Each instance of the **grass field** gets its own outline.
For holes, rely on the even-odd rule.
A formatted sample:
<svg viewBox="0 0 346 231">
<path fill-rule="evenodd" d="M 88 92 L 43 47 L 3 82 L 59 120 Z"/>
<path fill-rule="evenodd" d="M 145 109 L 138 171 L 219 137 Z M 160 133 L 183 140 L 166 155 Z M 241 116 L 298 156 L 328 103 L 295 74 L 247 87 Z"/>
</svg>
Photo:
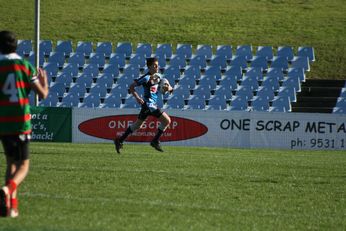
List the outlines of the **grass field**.
<svg viewBox="0 0 346 231">
<path fill-rule="evenodd" d="M 101 41 L 110 41 L 115 44 L 120 41 L 129 41 L 135 44 L 139 42 L 158 43 L 192 43 L 196 48 L 196 44 L 208 44 L 212 45 L 227 44 L 234 46 L 246 44 L 252 44 L 255 50 L 258 45 L 271 45 L 276 48 L 283 45 L 290 45 L 297 49 L 300 45 L 314 46 L 317 60 L 312 66 L 311 73 L 308 73 L 307 78 L 346 79 L 346 26 L 346 5 L 344 0 L 334 0 L 330 1 L 320 0 L 208 0 L 103 0 L 46 0 L 41 2 L 41 38 L 54 40 L 72 40 L 75 44 L 79 41 L 91 41 L 95 43 Z M 14 1 L 0 0 L 0 28 L 14 30 L 21 39 L 34 39 L 34 0 L 18 0 Z"/>
<path fill-rule="evenodd" d="M 346 226 L 346 203 L 345 199 L 346 185 L 346 152 L 336 151 L 302 151 L 201 148 L 165 147 L 166 153 L 158 153 L 147 145 L 126 145 L 122 155 L 116 155 L 111 144 L 83 144 L 31 143 L 31 172 L 20 190 L 20 208 L 21 216 L 17 219 L 0 219 L 0 230 L 127 230 L 344 230 Z M 3 177 L 4 167 L 3 149 L 0 149 L 0 176 Z"/>
</svg>

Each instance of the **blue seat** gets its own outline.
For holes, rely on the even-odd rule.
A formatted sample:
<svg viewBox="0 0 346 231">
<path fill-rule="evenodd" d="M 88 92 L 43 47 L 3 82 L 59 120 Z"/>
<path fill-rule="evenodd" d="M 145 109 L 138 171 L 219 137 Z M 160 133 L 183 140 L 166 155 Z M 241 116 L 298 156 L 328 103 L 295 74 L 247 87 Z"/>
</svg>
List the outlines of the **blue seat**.
<svg viewBox="0 0 346 231">
<path fill-rule="evenodd" d="M 253 91 L 256 91 L 258 89 L 259 85 L 257 79 L 253 76 L 244 76 L 244 77 L 241 82 L 241 86 L 246 86 L 250 87 Z"/>
<path fill-rule="evenodd" d="M 300 81 L 298 77 L 285 77 L 283 81 L 281 86 L 286 87 L 291 87 L 295 88 L 296 93 L 299 92 L 301 92 L 301 85 Z"/>
<path fill-rule="evenodd" d="M 193 54 L 191 57 L 189 64 L 191 66 L 195 66 L 199 68 L 200 70 L 204 70 L 206 68 L 207 64 L 207 63 L 206 59 L 204 55 L 199 55 Z"/>
<path fill-rule="evenodd" d="M 184 98 L 184 99 L 188 99 L 190 96 L 190 91 L 191 87 L 190 89 L 187 85 L 180 85 L 176 86 L 173 92 L 173 95 L 176 96 L 180 96 Z"/>
<path fill-rule="evenodd" d="M 43 64 L 43 69 L 47 72 L 47 76 L 50 81 L 53 77 L 57 77 L 57 76 L 59 69 L 57 65 L 57 63 L 51 63 L 47 62 Z"/>
<path fill-rule="evenodd" d="M 267 61 L 271 61 L 272 60 L 274 55 L 273 54 L 273 47 L 271 46 L 259 46 L 257 47 L 256 56 L 260 56 L 265 58 Z"/>
<path fill-rule="evenodd" d="M 201 86 L 206 87 L 211 90 L 214 90 L 215 89 L 217 85 L 216 80 L 214 76 L 203 75 L 201 79 L 199 81 L 198 85 Z"/>
<path fill-rule="evenodd" d="M 340 97 L 345 97 L 346 99 L 346 87 L 343 87 L 340 92 L 339 98 Z"/>
<path fill-rule="evenodd" d="M 29 56 L 30 52 L 34 51 L 33 50 L 32 41 L 30 40 L 18 40 L 17 42 L 17 46 L 16 53 L 19 55 L 24 57 L 25 56 Z"/>
<path fill-rule="evenodd" d="M 314 49 L 313 47 L 305 46 L 302 46 L 298 47 L 297 57 L 298 56 L 303 56 L 308 57 L 309 61 L 314 62 L 315 60 L 315 56 Z"/>
<path fill-rule="evenodd" d="M 263 75 L 262 68 L 260 67 L 250 67 L 245 69 L 244 77 L 247 76 L 253 78 L 254 78 L 258 81 L 262 80 L 263 79 Z"/>
<path fill-rule="evenodd" d="M 77 77 L 79 73 L 79 69 L 77 64 L 66 63 L 65 65 L 64 63 L 63 69 L 62 67 L 61 73 L 64 73 L 70 75 L 72 77 Z"/>
<path fill-rule="evenodd" d="M 346 97 L 338 97 L 337 100 L 335 107 L 346 108 Z"/>
<path fill-rule="evenodd" d="M 57 63 L 58 67 L 61 68 L 62 68 L 65 62 L 65 56 L 63 52 L 56 51 L 58 52 L 51 52 L 48 58 L 48 62 L 53 62 Z"/>
<path fill-rule="evenodd" d="M 112 53 L 113 49 L 113 45 L 112 42 L 105 41 L 107 42 L 97 42 L 96 46 L 95 53 L 99 53 L 104 54 L 104 57 L 108 59 Z"/>
<path fill-rule="evenodd" d="M 333 109 L 332 113 L 335 114 L 346 114 L 346 107 L 333 107 Z"/>
<path fill-rule="evenodd" d="M 230 64 L 232 66 L 236 66 L 241 68 L 242 69 L 243 69 L 247 68 L 248 64 L 247 65 L 247 61 L 245 57 L 246 56 L 242 56 L 236 55 L 232 57 Z"/>
<path fill-rule="evenodd" d="M 205 76 L 210 77 L 211 77 L 218 81 L 222 79 L 222 75 L 221 70 L 219 67 L 215 66 L 207 66 L 204 73 L 201 77 L 202 78 L 207 77 Z"/>
<path fill-rule="evenodd" d="M 78 68 L 82 69 L 85 63 L 85 57 L 83 53 L 77 52 L 72 52 L 70 55 L 69 59 L 68 57 L 68 63 L 74 64 L 78 65 Z M 89 54 L 90 56 L 90 53 Z"/>
<path fill-rule="evenodd" d="M 262 72 L 266 72 L 268 68 L 268 63 L 266 57 L 262 56 L 254 56 L 252 60 L 251 59 L 251 63 L 250 66 L 252 67 L 261 68 L 262 70 Z"/>
<path fill-rule="evenodd" d="M 62 83 L 67 87 L 69 87 L 73 80 L 73 76 L 69 73 L 58 73 L 58 75 L 55 80 L 55 83 Z"/>
<path fill-rule="evenodd" d="M 289 97 L 291 103 L 292 102 L 296 102 L 297 100 L 296 91 L 294 87 L 292 86 L 281 86 L 278 91 L 277 96 L 282 96 Z"/>
<path fill-rule="evenodd" d="M 275 56 L 274 55 L 273 60 L 270 66 L 272 68 L 277 68 L 281 69 L 286 72 L 289 66 L 288 67 L 288 62 L 287 57 L 283 56 Z"/>
<path fill-rule="evenodd" d="M 100 105 L 100 96 L 97 94 L 90 93 L 89 95 L 88 93 L 88 95 L 84 97 L 83 102 L 80 107 L 94 108 L 98 108 Z"/>
<path fill-rule="evenodd" d="M 301 82 L 305 82 L 306 78 L 305 73 L 303 68 L 292 68 L 292 67 L 288 69 L 287 73 L 287 77 L 289 78 L 293 77 L 297 77 L 300 81 Z"/>
<path fill-rule="evenodd" d="M 68 40 L 59 40 L 58 39 L 57 44 L 54 51 L 57 52 L 61 52 L 66 56 L 64 57 L 69 57 L 71 52 L 73 51 L 72 46 L 72 41 Z"/>
<path fill-rule="evenodd" d="M 127 59 L 129 59 L 132 53 L 132 44 L 129 42 L 118 42 L 115 51 L 116 54 L 124 54 Z"/>
<path fill-rule="evenodd" d="M 172 44 L 164 43 L 166 44 L 157 44 L 156 50 L 155 53 L 156 56 L 162 56 L 167 60 L 169 61 L 173 53 L 172 48 Z"/>
<path fill-rule="evenodd" d="M 251 110 L 254 111 L 269 111 L 269 99 L 266 97 L 258 96 L 254 96 L 251 102 Z"/>
<path fill-rule="evenodd" d="M 123 99 L 127 98 L 128 94 L 128 87 L 123 85 L 117 84 L 115 84 L 111 90 L 109 94 L 112 95 L 114 95 L 121 99 Z"/>
<path fill-rule="evenodd" d="M 111 64 L 115 65 L 120 69 L 118 70 L 123 70 L 126 64 L 126 58 L 125 54 L 121 53 L 112 53 L 109 60 L 109 64 Z"/>
<path fill-rule="evenodd" d="M 137 54 L 132 54 L 130 57 L 130 59 L 129 64 L 134 65 L 138 67 L 142 70 L 145 68 L 146 64 L 146 59 L 145 54 L 141 53 L 135 53 Z"/>
<path fill-rule="evenodd" d="M 120 108 L 121 102 L 122 104 L 121 98 L 117 95 L 109 94 L 111 95 L 108 95 L 105 99 L 103 104 L 103 108 Z"/>
<path fill-rule="evenodd" d="M 261 86 L 271 88 L 274 90 L 272 91 L 277 91 L 279 88 L 280 87 L 280 83 L 278 79 L 274 77 L 270 77 L 266 76 L 267 77 L 264 77 L 262 82 L 261 85 Z"/>
<path fill-rule="evenodd" d="M 90 88 L 92 83 L 93 83 L 93 76 L 89 73 L 90 74 L 84 73 L 83 73 L 79 75 L 76 80 L 76 83 L 81 84 L 85 86 L 85 88 Z"/>
<path fill-rule="evenodd" d="M 121 108 L 139 108 L 141 107 L 139 103 L 137 102 L 135 98 L 131 96 L 131 97 L 125 99 L 124 105 L 123 103 L 121 106 Z"/>
<path fill-rule="evenodd" d="M 152 53 L 152 45 L 149 43 L 138 43 L 137 46 L 136 50 L 136 54 L 140 54 L 144 55 L 145 58 L 147 58 L 151 57 Z"/>
<path fill-rule="evenodd" d="M 231 97 L 230 108 L 229 106 L 228 110 L 233 111 L 247 111 L 248 109 L 248 101 L 247 97 L 245 97 L 240 95 L 236 96 L 238 95 Z"/>
<path fill-rule="evenodd" d="M 170 65 L 168 65 L 165 69 L 163 73 L 164 77 L 168 79 L 172 87 L 174 87 L 175 82 L 179 80 L 181 76 L 181 73 L 179 67 Z"/>
<path fill-rule="evenodd" d="M 99 96 L 101 98 L 105 98 L 105 97 L 107 93 L 107 87 L 98 83 L 97 83 L 93 85 L 92 85 L 89 92 L 91 94 Z"/>
<path fill-rule="evenodd" d="M 49 91 L 51 93 L 56 93 L 58 97 L 63 97 L 63 96 L 66 91 L 66 87 L 65 83 L 59 82 L 54 82 L 56 83 L 51 83 Z"/>
<path fill-rule="evenodd" d="M 201 98 L 205 99 L 209 99 L 211 95 L 210 89 L 209 86 L 199 85 L 193 90 L 193 95 L 199 96 Z"/>
<path fill-rule="evenodd" d="M 116 80 L 116 84 L 121 85 L 127 88 L 132 84 L 135 78 L 133 76 L 124 74 L 122 75 L 120 75 Z"/>
<path fill-rule="evenodd" d="M 115 64 L 107 64 L 109 63 L 105 64 L 104 68 L 102 73 L 107 74 L 109 74 L 113 76 L 114 77 L 118 76 L 119 74 L 119 69 L 117 65 Z"/>
<path fill-rule="evenodd" d="M 219 83 L 220 86 L 229 88 L 234 90 L 237 89 L 238 86 L 238 82 L 235 76 L 225 76 Z"/>
<path fill-rule="evenodd" d="M 62 103 L 61 101 L 60 107 L 78 107 L 80 102 L 80 100 L 78 96 L 77 96 L 73 93 L 68 93 L 67 95 L 62 98 Z"/>
<path fill-rule="evenodd" d="M 235 96 L 240 96 L 246 98 L 248 99 L 246 100 L 251 100 L 253 96 L 253 90 L 251 86 L 241 85 L 235 90 Z"/>
<path fill-rule="evenodd" d="M 75 52 L 78 53 L 83 54 L 84 57 L 89 58 L 91 53 L 93 52 L 93 43 L 89 41 L 78 41 L 77 44 Z"/>
<path fill-rule="evenodd" d="M 211 58 L 213 54 L 212 51 L 212 47 L 210 45 L 202 44 L 198 44 L 195 52 L 196 55 L 203 55 L 205 57 L 206 61 L 210 61 Z"/>
<path fill-rule="evenodd" d="M 277 110 L 281 111 L 290 112 L 291 112 L 291 105 L 290 100 L 288 96 L 275 96 L 273 100 L 272 101 L 271 107 L 279 108 Z M 270 109 L 270 111 L 273 111 L 273 109 Z"/>
<path fill-rule="evenodd" d="M 40 52 L 44 54 L 45 57 L 48 57 L 53 50 L 53 48 L 52 41 L 50 40 L 40 40 L 39 45 Z"/>
<path fill-rule="evenodd" d="M 226 69 L 227 65 L 227 58 L 225 56 L 221 55 L 213 55 L 210 60 L 209 65 L 211 66 L 215 66 L 219 68 L 223 73 Z"/>
<path fill-rule="evenodd" d="M 230 45 L 217 45 L 216 52 L 215 54 L 220 56 L 224 56 L 229 63 L 232 58 L 232 46 Z"/>
<path fill-rule="evenodd" d="M 238 45 L 236 50 L 236 54 L 237 56 L 241 56 L 246 57 L 244 58 L 248 61 L 251 61 L 253 57 L 252 50 L 252 45 Z"/>
<path fill-rule="evenodd" d="M 269 108 L 269 112 L 286 112 L 286 108 L 284 106 L 280 105 L 281 106 L 270 106 Z"/>
<path fill-rule="evenodd" d="M 86 93 L 86 88 L 84 84 L 77 83 L 73 83 L 75 84 L 72 84 L 68 92 L 68 94 L 73 94 L 79 98 L 84 98 L 84 96 Z"/>
<path fill-rule="evenodd" d="M 197 95 L 192 95 L 194 96 L 190 96 L 190 99 L 189 97 L 186 107 L 187 105 L 186 109 L 204 109 L 206 105 L 205 100 L 204 98 Z"/>
<path fill-rule="evenodd" d="M 216 89 L 215 88 L 214 95 L 215 96 L 216 96 L 226 99 L 231 99 L 233 95 L 232 92 L 233 89 L 229 87 L 225 86 L 221 86 Z"/>
<path fill-rule="evenodd" d="M 138 78 L 140 75 L 140 68 L 136 65 L 128 64 L 124 67 L 123 74 L 124 75 L 131 76 L 133 78 Z"/>
<path fill-rule="evenodd" d="M 275 78 L 279 81 L 281 81 L 285 78 L 284 77 L 283 69 L 278 67 L 270 67 L 270 69 L 269 67 L 265 76 L 269 78 Z"/>
<path fill-rule="evenodd" d="M 208 101 L 208 107 L 206 107 L 206 109 L 211 110 L 211 109 L 214 110 L 225 110 L 227 107 L 226 99 L 224 97 L 216 95 L 212 96 Z"/>
<path fill-rule="evenodd" d="M 224 79 L 225 78 L 229 76 L 233 78 L 236 78 L 236 80 L 241 80 L 242 78 L 242 68 L 240 66 L 234 65 L 236 66 L 230 66 L 226 68 L 226 70 L 223 75 L 224 75 Z"/>
<path fill-rule="evenodd" d="M 256 96 L 263 97 L 261 98 L 266 98 L 271 101 L 272 100 L 273 100 L 275 95 L 275 91 L 273 87 L 269 85 L 265 85 L 263 86 L 263 85 L 261 86 L 257 89 Z"/>
<path fill-rule="evenodd" d="M 293 48 L 290 46 L 279 46 L 277 50 L 277 56 L 281 57 L 285 57 L 287 59 L 285 60 L 291 61 L 293 59 L 294 55 Z"/>
<path fill-rule="evenodd" d="M 50 91 L 46 99 L 42 99 L 39 103 L 39 106 L 52 107 L 57 107 L 59 102 L 59 98 L 58 93 L 54 92 L 50 90 Z"/>
<path fill-rule="evenodd" d="M 192 45 L 190 44 L 177 44 L 176 51 L 176 53 L 175 54 L 179 56 L 183 56 L 186 60 L 189 60 L 191 58 L 192 54 Z"/>
<path fill-rule="evenodd" d="M 90 64 L 85 64 L 83 68 L 83 74 L 89 75 L 93 77 L 94 78 L 96 78 L 98 76 L 99 72 L 99 68 L 97 64 L 93 63 L 88 63 Z"/>
<path fill-rule="evenodd" d="M 294 57 L 291 62 L 291 67 L 294 68 L 303 68 L 305 73 L 305 71 L 310 71 L 310 66 L 308 57 L 304 56 L 294 56 Z"/>
<path fill-rule="evenodd" d="M 36 57 L 34 52 L 30 52 L 28 59 L 28 60 L 35 68 L 36 64 Z M 43 67 L 44 61 L 45 61 L 44 58 L 43 54 L 40 54 L 39 59 L 39 66 L 42 67 Z"/>
<path fill-rule="evenodd" d="M 194 89 L 196 85 L 196 79 L 194 77 L 190 76 L 183 75 L 179 81 L 179 85 L 182 85 L 188 87 L 190 89 Z"/>
<path fill-rule="evenodd" d="M 194 78 L 195 79 L 200 79 L 201 75 L 201 72 L 199 68 L 195 66 L 188 65 L 188 67 L 187 65 L 184 71 L 184 76 L 189 76 Z"/>
<path fill-rule="evenodd" d="M 90 64 L 96 64 L 100 70 L 103 69 L 104 66 L 106 62 L 105 60 L 106 58 L 104 53 L 99 52 L 95 53 L 94 52 L 90 54 L 89 63 Z"/>
<path fill-rule="evenodd" d="M 167 100 L 166 104 L 164 108 L 167 109 L 183 109 L 185 105 L 185 101 L 183 96 L 179 94 L 175 94 L 170 96 L 169 96 Z"/>
<path fill-rule="evenodd" d="M 171 58 L 169 64 L 172 66 L 178 66 L 182 71 L 184 70 L 186 66 L 186 62 L 185 57 L 181 54 L 173 54 Z M 191 56 L 190 57 L 191 59 Z"/>
<path fill-rule="evenodd" d="M 112 89 L 112 87 L 114 83 L 114 75 L 113 77 L 112 73 L 104 73 L 98 78 L 97 78 L 96 82 L 97 84 L 105 86 L 108 89 Z"/>
</svg>

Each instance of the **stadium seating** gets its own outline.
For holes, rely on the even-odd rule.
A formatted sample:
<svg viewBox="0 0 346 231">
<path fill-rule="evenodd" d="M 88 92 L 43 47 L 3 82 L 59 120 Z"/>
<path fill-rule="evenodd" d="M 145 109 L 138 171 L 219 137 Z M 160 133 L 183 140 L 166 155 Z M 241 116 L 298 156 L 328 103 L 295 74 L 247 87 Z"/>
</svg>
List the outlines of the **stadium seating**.
<svg viewBox="0 0 346 231">
<path fill-rule="evenodd" d="M 95 53 L 103 54 L 104 57 L 108 59 L 110 56 L 113 50 L 113 44 L 110 42 L 98 42 L 96 45 Z"/>
<path fill-rule="evenodd" d="M 34 52 L 32 52 L 34 51 L 30 52 L 28 59 L 29 62 L 34 66 L 36 66 L 36 57 Z M 45 62 L 44 56 L 42 53 L 39 57 L 39 66 L 42 67 L 43 67 L 44 62 Z"/>
<path fill-rule="evenodd" d="M 19 55 L 24 57 L 25 56 L 29 56 L 30 52 L 34 51 L 33 50 L 32 41 L 30 40 L 18 40 L 17 42 L 17 46 L 16 53 Z"/>
<path fill-rule="evenodd" d="M 235 95 L 237 96 L 233 96 L 231 99 L 230 108 L 229 106 L 228 110 L 233 111 L 248 111 L 248 98 L 240 95 Z"/>
<path fill-rule="evenodd" d="M 75 52 L 78 53 L 80 53 L 84 55 L 84 57 L 89 58 L 90 55 L 93 51 L 93 43 L 89 41 L 78 41 L 77 44 Z"/>
<path fill-rule="evenodd" d="M 301 46 L 296 54 L 291 46 L 279 46 L 275 55 L 273 46 L 258 46 L 254 54 L 251 45 L 237 46 L 234 55 L 231 45 L 218 45 L 213 55 L 212 46 L 207 44 L 197 45 L 194 51 L 192 44 L 177 44 L 174 54 L 172 44 L 166 43 L 158 44 L 154 46 L 149 43 L 138 43 L 134 51 L 130 42 L 119 42 L 113 51 L 112 42 L 98 42 L 95 49 L 93 49 L 93 42 L 78 41 L 75 51 L 70 40 L 59 40 L 54 50 L 50 40 L 40 40 L 40 63 L 47 71 L 52 94 L 49 98 L 40 101 L 40 105 L 44 106 L 81 107 L 138 108 L 138 104 L 129 99 L 128 88 L 134 79 L 142 75 L 147 71 L 146 62 L 146 57 L 158 57 L 160 72 L 169 80 L 174 90 L 173 95 L 167 94 L 163 96 L 164 107 L 182 109 L 230 110 L 279 111 L 290 112 L 290 103 L 296 101 L 296 95 L 301 89 L 301 85 L 306 79 L 305 73 L 310 70 L 310 63 L 316 61 L 313 47 Z M 18 52 L 34 64 L 34 56 L 30 42 L 18 41 Z M 79 103 L 72 100 L 72 96 L 78 96 Z M 240 106 L 240 99 L 246 102 L 246 106 Z M 198 99 L 203 99 L 203 104 L 194 103 Z M 93 102 L 90 98 L 99 98 L 98 102 Z M 289 105 L 282 103 L 288 97 Z M 259 99 L 266 100 L 265 106 Z M 84 90 L 77 90 L 78 86 Z M 66 96 L 71 98 L 63 100 Z"/>
</svg>

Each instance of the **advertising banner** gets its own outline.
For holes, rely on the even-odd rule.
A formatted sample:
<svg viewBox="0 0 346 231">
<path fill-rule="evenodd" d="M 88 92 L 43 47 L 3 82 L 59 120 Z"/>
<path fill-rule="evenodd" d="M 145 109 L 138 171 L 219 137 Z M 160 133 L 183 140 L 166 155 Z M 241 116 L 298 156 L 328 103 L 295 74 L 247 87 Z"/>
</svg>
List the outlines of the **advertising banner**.
<svg viewBox="0 0 346 231">
<path fill-rule="evenodd" d="M 71 129 L 72 117 L 72 112 L 71 108 L 44 107 L 31 107 L 32 133 L 32 140 L 35 141 L 63 142 L 72 142 L 72 133 Z"/>
<path fill-rule="evenodd" d="M 247 112 L 210 111 L 192 110 L 166 110 L 171 117 L 172 123 L 160 140 L 170 145 L 189 146 L 237 147 L 246 148 L 280 148 L 287 149 L 346 150 L 346 116 L 342 115 L 311 113 Z M 73 142 L 112 142 L 115 136 L 121 135 L 131 123 L 135 121 L 139 112 L 139 109 L 97 109 L 75 108 L 73 111 L 73 121 L 72 125 L 73 137 Z M 127 142 L 148 142 L 153 138 L 160 123 L 154 118 L 149 117 L 143 127 L 128 137 Z"/>
</svg>

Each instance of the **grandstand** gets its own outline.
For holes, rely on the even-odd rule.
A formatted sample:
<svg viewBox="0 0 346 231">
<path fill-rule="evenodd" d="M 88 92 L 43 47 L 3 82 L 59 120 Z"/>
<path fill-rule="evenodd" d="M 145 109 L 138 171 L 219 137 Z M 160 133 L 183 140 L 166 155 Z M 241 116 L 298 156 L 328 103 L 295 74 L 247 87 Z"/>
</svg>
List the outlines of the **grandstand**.
<svg viewBox="0 0 346 231">
<path fill-rule="evenodd" d="M 345 81 L 341 80 L 328 81 L 306 80 L 306 73 L 310 71 L 311 65 L 316 60 L 313 47 L 300 46 L 297 50 L 290 46 L 273 47 L 269 46 L 259 46 L 255 48 L 250 45 L 233 46 L 229 45 L 219 45 L 215 47 L 204 44 L 198 45 L 194 48 L 191 44 L 178 44 L 175 48 L 170 44 L 157 44 L 120 42 L 116 45 L 109 42 L 99 42 L 95 43 L 90 41 L 79 41 L 75 47 L 69 40 L 55 42 L 43 39 L 40 43 L 40 66 L 45 68 L 48 72 L 51 91 L 47 99 L 39 101 L 38 106 L 64 107 L 121 108 L 137 108 L 136 104 L 132 102 L 131 96 L 122 92 L 131 84 L 133 80 L 146 71 L 145 58 L 152 56 L 157 56 L 159 60 L 160 70 L 170 81 L 173 87 L 180 90 L 173 92 L 173 97 L 163 97 L 163 108 L 177 108 L 175 99 L 181 91 L 190 93 L 183 96 L 183 104 L 179 104 L 179 109 L 216 110 L 270 111 L 295 112 L 345 113 L 345 106 L 342 93 L 346 91 Z M 17 52 L 35 65 L 32 40 L 19 40 Z M 105 100 L 110 98 L 113 94 L 120 95 L 122 103 L 110 104 Z M 31 103 L 35 102 L 31 95 Z M 216 97 L 218 102 L 214 106 Z M 198 98 L 198 105 L 194 104 Z M 242 107 L 236 106 L 240 103 Z M 121 89 L 122 93 L 116 90 Z"/>
</svg>

